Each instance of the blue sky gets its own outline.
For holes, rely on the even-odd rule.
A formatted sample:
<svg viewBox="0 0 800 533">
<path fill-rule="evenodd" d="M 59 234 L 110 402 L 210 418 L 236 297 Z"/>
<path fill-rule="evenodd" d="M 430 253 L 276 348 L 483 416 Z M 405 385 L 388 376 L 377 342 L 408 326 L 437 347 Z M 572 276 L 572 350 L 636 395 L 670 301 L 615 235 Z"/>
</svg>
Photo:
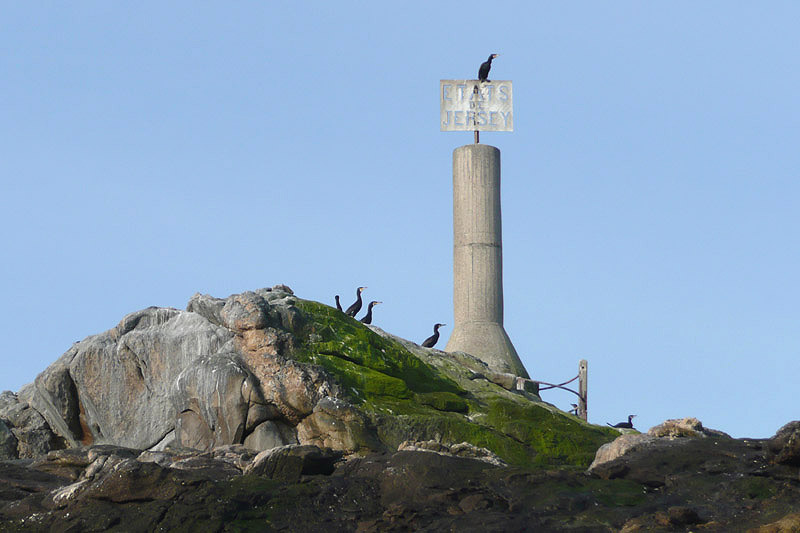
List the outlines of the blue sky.
<svg viewBox="0 0 800 533">
<path fill-rule="evenodd" d="M 799 4 L 792 2 L 614 2 L 295 3 L 283 6 L 261 2 L 0 2 L 0 245 L 3 251 L 0 389 L 18 390 L 78 340 L 113 327 L 125 314 L 152 305 L 183 308 L 195 291 L 220 296 L 285 282 L 301 297 L 332 303 L 336 293 L 349 305 L 356 285 L 366 285 L 365 298 L 384 301 L 375 311 L 375 323 L 390 332 L 420 342 L 438 321 L 452 325 L 452 149 L 472 141 L 472 134 L 439 132 L 438 80 L 476 77 L 478 65 L 496 51 L 492 77 L 514 81 L 514 133 L 483 133 L 481 140 L 502 150 L 505 327 L 533 378 L 559 382 L 576 375 L 579 359 L 589 360 L 589 420 L 600 424 L 638 414 L 637 427 L 644 430 L 668 418 L 691 416 L 735 436 L 767 437 L 798 415 L 794 381 L 800 372 L 799 142 L 800 114 Z M 568 409 L 570 395 L 544 392 L 544 399 Z"/>
</svg>

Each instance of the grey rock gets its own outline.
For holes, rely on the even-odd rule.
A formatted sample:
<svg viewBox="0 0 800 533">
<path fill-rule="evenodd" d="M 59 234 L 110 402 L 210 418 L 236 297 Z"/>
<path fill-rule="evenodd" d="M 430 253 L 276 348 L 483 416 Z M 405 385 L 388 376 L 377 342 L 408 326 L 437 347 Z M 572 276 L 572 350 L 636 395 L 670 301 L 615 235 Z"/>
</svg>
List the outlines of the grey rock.
<svg viewBox="0 0 800 533">
<path fill-rule="evenodd" d="M 397 451 L 419 451 L 436 453 L 442 455 L 473 459 L 487 463 L 496 466 L 507 466 L 507 464 L 495 454 L 488 449 L 475 446 L 469 443 L 464 442 L 451 445 L 435 441 L 404 441 L 398 447 Z"/>
<path fill-rule="evenodd" d="M 34 395 L 35 389 L 32 383 L 22 388 L 19 394 L 15 395 L 7 391 L 3 393 L 0 402 L 0 416 L 6 428 L 11 432 L 11 436 L 6 436 L 5 441 L 6 450 L 10 450 L 11 443 L 16 442 L 16 448 L 14 452 L 9 452 L 13 457 L 26 458 L 34 458 L 45 454 L 52 449 L 58 449 L 66 447 L 67 443 L 52 432 L 51 428 L 39 412 L 31 407 L 27 402 Z"/>
<path fill-rule="evenodd" d="M 244 474 L 251 474 L 263 476 L 291 483 L 297 482 L 301 475 L 330 475 L 335 470 L 335 464 L 342 458 L 342 452 L 329 449 L 324 449 L 311 445 L 288 445 L 260 452 L 246 470 Z"/>
<path fill-rule="evenodd" d="M 174 430 L 172 430 L 165 435 L 162 440 L 157 443 L 148 449 L 155 451 L 163 451 L 169 447 L 177 444 L 176 438 L 176 434 Z"/>
<path fill-rule="evenodd" d="M 517 375 L 510 373 L 505 373 L 489 372 L 485 375 L 490 381 L 502 387 L 507 390 L 516 390 L 517 380 Z"/>
<path fill-rule="evenodd" d="M 292 289 L 286 285 L 284 284 L 278 284 L 269 289 L 273 292 L 281 292 L 286 293 L 290 295 L 294 295 L 294 293 Z"/>
<path fill-rule="evenodd" d="M 256 426 L 252 432 L 244 440 L 244 446 L 252 450 L 262 451 L 290 444 L 297 444 L 298 442 L 295 429 L 287 424 L 277 421 L 267 420 Z"/>
<path fill-rule="evenodd" d="M 221 311 L 221 317 L 225 326 L 236 332 L 243 332 L 248 330 L 263 329 L 270 325 L 270 304 L 261 296 L 254 292 L 248 291 L 243 293 L 230 296 L 226 301 Z"/>
<path fill-rule="evenodd" d="M 224 461 L 233 465 L 242 472 L 252 461 L 256 456 L 258 452 L 250 449 L 243 445 L 237 444 L 219 446 L 204 454 L 205 455 L 214 459 Z"/>
<path fill-rule="evenodd" d="M 362 449 L 377 450 L 383 448 L 377 437 L 375 429 L 371 427 L 363 413 L 345 401 L 330 397 L 325 397 L 318 401 L 312 414 L 305 418 L 297 425 L 298 439 L 300 443 L 332 448 L 350 453 L 354 453 Z"/>
<path fill-rule="evenodd" d="M 780 428 L 776 434 L 768 441 L 767 445 L 772 461 L 781 464 L 793 466 L 800 466 L 800 421 L 793 421 Z"/>
<path fill-rule="evenodd" d="M 4 422 L 0 418 L 0 460 L 14 459 L 18 458 L 18 450 L 17 452 L 18 441 L 12 432 Z"/>
<path fill-rule="evenodd" d="M 6 411 L 12 408 L 19 403 L 17 396 L 14 392 L 8 390 L 0 392 L 0 417 L 7 417 Z"/>
<path fill-rule="evenodd" d="M 258 383 L 236 353 L 228 352 L 202 357 L 196 360 L 193 365 L 184 369 L 177 378 L 172 396 L 174 404 L 174 411 L 178 413 L 178 421 L 175 428 L 177 443 L 182 446 L 206 450 L 220 445 L 238 443 L 243 440 L 252 399 L 257 400 L 255 409 L 264 404 L 259 395 Z"/>
<path fill-rule="evenodd" d="M 62 438 L 71 446 L 76 446 L 84 437 L 80 419 L 80 410 L 76 386 L 69 373 L 69 365 L 77 353 L 78 349 L 76 344 L 45 370 L 37 376 L 34 382 L 34 392 L 28 401 L 45 419 L 56 434 Z"/>
<path fill-rule="evenodd" d="M 224 299 L 216 298 L 212 296 L 197 293 L 192 296 L 187 305 L 186 310 L 192 312 L 199 314 L 213 324 L 220 326 L 224 326 L 224 322 L 222 318 L 222 310 L 226 302 Z"/>
<path fill-rule="evenodd" d="M 30 406 L 25 402 L 21 402 L 18 397 L 18 394 L 14 394 L 9 391 L 4 391 L 0 397 L 0 418 L 7 420 L 10 424 L 12 426 L 18 425 L 21 415 Z"/>
<path fill-rule="evenodd" d="M 660 441 L 658 437 L 644 434 L 624 434 L 613 441 L 600 447 L 596 453 L 595 458 L 589 468 L 590 473 L 594 472 L 601 466 L 616 460 L 634 451 L 651 449 L 656 447 Z"/>
<path fill-rule="evenodd" d="M 125 317 L 116 328 L 79 343 L 69 366 L 69 372 L 76 385 L 84 418 L 83 425 L 91 435 L 83 435 L 83 443 L 108 442 L 135 448 L 147 448 L 158 443 L 174 428 L 176 413 L 171 397 L 175 380 L 182 371 L 203 356 L 216 353 L 233 337 L 230 331 L 214 325 L 198 314 L 169 309 L 149 308 Z"/>
<path fill-rule="evenodd" d="M 18 442 L 18 457 L 23 458 L 33 458 L 42 456 L 51 450 L 66 448 L 66 443 L 54 434 L 41 414 L 29 406 L 25 406 L 13 420 L 11 430 Z"/>
<path fill-rule="evenodd" d="M 241 471 L 237 467 L 230 463 L 225 461 L 203 456 L 194 456 L 178 460 L 170 464 L 170 468 L 191 471 L 200 473 L 205 477 L 216 480 L 229 479 L 236 476 L 241 475 Z"/>
<path fill-rule="evenodd" d="M 731 438 L 728 434 L 720 431 L 707 428 L 696 418 L 692 417 L 678 419 L 670 419 L 657 426 L 650 428 L 646 434 L 657 437 L 677 438 L 686 437 L 724 437 Z"/>
</svg>

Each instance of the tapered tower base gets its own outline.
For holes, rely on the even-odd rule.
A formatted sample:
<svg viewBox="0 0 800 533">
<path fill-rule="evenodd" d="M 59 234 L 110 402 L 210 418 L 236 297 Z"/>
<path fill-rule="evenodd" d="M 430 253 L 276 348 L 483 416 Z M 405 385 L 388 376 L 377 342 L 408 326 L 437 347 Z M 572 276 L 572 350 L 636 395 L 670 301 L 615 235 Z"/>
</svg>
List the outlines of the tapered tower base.
<svg viewBox="0 0 800 533">
<path fill-rule="evenodd" d="M 500 151 L 495 147 L 479 144 L 470 144 L 455 149 L 453 155 L 454 233 L 454 329 L 446 346 L 445 351 L 464 351 L 484 361 L 495 371 L 512 373 L 524 377 L 529 376 L 503 327 L 502 243 L 500 196 Z"/>
</svg>

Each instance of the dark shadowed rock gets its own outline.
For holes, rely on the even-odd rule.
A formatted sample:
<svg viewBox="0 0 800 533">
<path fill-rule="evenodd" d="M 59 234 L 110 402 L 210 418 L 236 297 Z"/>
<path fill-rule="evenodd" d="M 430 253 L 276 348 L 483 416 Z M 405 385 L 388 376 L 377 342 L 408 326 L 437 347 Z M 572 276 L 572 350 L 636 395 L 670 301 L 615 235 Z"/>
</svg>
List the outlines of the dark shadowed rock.
<svg viewBox="0 0 800 533">
<path fill-rule="evenodd" d="M 748 530 L 748 533 L 797 533 L 800 529 L 800 512 L 794 512 L 783 517 L 778 520 L 762 526 Z"/>
<path fill-rule="evenodd" d="M 253 450 L 267 450 L 273 448 L 290 444 L 298 444 L 296 429 L 278 420 L 266 420 L 255 427 L 249 435 L 244 440 L 244 445 Z"/>
<path fill-rule="evenodd" d="M 777 463 L 794 466 L 800 466 L 800 421 L 794 421 L 785 425 L 769 440 L 768 445 L 772 460 Z"/>
<path fill-rule="evenodd" d="M 333 473 L 336 462 L 342 458 L 342 452 L 332 450 L 328 448 L 323 449 L 310 445 L 287 445 L 259 453 L 245 471 L 245 473 L 262 476 L 287 482 L 297 482 L 301 475 L 329 475 Z"/>
<path fill-rule="evenodd" d="M 16 459 L 18 456 L 17 448 L 18 442 L 15 436 L 5 423 L 0 418 L 0 460 Z"/>
<path fill-rule="evenodd" d="M 64 448 L 67 444 L 64 440 L 55 435 L 46 421 L 39 412 L 31 407 L 29 403 L 35 392 L 34 384 L 30 384 L 23 387 L 18 395 L 6 390 L 0 396 L 0 420 L 11 434 L 10 436 L 0 428 L 0 438 L 4 443 L 4 449 L 10 458 L 33 458 L 46 454 L 49 450 Z"/>
</svg>

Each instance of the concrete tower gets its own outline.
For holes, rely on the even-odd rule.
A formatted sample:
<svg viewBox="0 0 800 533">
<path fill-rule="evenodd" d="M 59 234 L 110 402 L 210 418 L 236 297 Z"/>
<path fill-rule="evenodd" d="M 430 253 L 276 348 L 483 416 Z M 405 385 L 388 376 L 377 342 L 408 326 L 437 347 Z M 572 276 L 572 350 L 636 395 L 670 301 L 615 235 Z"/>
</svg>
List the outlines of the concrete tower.
<svg viewBox="0 0 800 533">
<path fill-rule="evenodd" d="M 529 377 L 503 326 L 502 242 L 500 188 L 500 150 L 494 147 L 481 144 L 469 144 L 455 149 L 453 155 L 454 283 L 454 308 L 455 322 L 452 334 L 446 346 L 445 351 L 463 351 L 481 359 L 497 372 L 509 372 L 522 377 Z"/>
</svg>

